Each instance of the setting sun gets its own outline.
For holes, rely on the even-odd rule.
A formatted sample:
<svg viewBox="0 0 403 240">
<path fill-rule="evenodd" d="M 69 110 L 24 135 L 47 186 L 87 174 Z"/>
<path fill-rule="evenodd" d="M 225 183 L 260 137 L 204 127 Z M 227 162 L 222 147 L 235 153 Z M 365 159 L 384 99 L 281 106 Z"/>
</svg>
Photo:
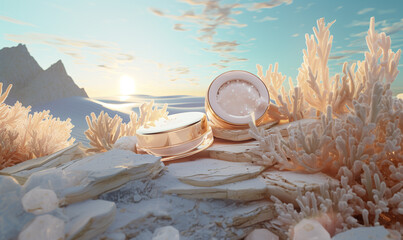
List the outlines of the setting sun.
<svg viewBox="0 0 403 240">
<path fill-rule="evenodd" d="M 135 83 L 134 79 L 127 75 L 125 75 L 120 78 L 120 94 L 123 95 L 131 95 L 135 93 Z"/>
</svg>

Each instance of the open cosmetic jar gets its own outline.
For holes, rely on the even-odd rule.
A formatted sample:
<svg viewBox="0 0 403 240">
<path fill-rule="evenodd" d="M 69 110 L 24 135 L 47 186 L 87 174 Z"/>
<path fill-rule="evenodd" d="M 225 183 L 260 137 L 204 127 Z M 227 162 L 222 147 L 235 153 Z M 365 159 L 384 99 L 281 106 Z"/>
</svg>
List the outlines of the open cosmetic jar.
<svg viewBox="0 0 403 240">
<path fill-rule="evenodd" d="M 168 115 L 168 119 L 162 119 L 156 122 L 155 125 L 147 128 L 141 127 L 136 132 L 138 142 L 137 144 L 137 148 L 150 154 L 157 156 L 171 156 L 176 157 L 187 156 L 204 149 L 198 149 L 201 145 L 206 144 L 205 148 L 212 144 L 213 138 L 211 131 L 211 127 L 208 126 L 206 115 L 200 112 L 187 112 L 178 114 Z"/>
<path fill-rule="evenodd" d="M 251 120 L 251 114 L 254 114 L 256 120 L 255 124 L 260 125 L 267 122 L 270 99 L 269 93 L 267 87 L 261 79 L 255 75 L 245 71 L 235 70 L 223 73 L 213 80 L 208 89 L 205 106 L 207 115 L 211 123 L 212 124 L 217 127 L 227 129 L 244 129 L 249 127 L 248 124 Z"/>
</svg>

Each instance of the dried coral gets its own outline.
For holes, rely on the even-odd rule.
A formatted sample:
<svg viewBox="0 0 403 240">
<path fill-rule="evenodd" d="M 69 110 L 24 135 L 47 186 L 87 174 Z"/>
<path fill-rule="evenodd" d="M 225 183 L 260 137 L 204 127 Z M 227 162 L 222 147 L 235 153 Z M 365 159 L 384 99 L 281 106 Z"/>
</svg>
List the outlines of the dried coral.
<svg viewBox="0 0 403 240">
<path fill-rule="evenodd" d="M 134 136 L 138 128 L 142 126 L 146 127 L 149 126 L 153 126 L 158 119 L 163 118 L 167 118 L 168 114 L 167 109 L 167 103 L 160 110 L 156 105 L 153 109 L 154 101 L 142 104 L 140 107 L 140 114 L 138 117 L 136 113 L 131 112 L 130 117 L 130 121 L 127 123 L 122 123 L 122 119 L 116 114 L 113 119 L 106 113 L 102 111 L 98 117 L 96 117 L 95 113 L 91 113 L 91 118 L 86 115 L 86 120 L 89 127 L 85 132 L 86 138 L 90 140 L 90 145 L 93 147 L 87 150 L 90 152 L 103 152 L 112 149 L 115 142 L 122 136 Z"/>
<path fill-rule="evenodd" d="M 303 97 L 301 91 L 299 87 L 294 87 L 291 78 L 289 78 L 289 83 L 290 89 L 288 93 L 286 91 L 282 83 L 286 80 L 286 76 L 281 74 L 278 70 L 278 64 L 276 63 L 274 68 L 274 72 L 272 72 L 272 65 L 270 65 L 268 70 L 266 71 L 266 75 L 263 74 L 263 69 L 261 65 L 257 65 L 258 72 L 257 74 L 263 81 L 266 85 L 271 95 L 270 96 L 275 102 L 279 107 L 279 111 L 281 115 L 277 116 L 272 114 L 271 117 L 275 119 L 288 119 L 291 123 L 291 121 L 295 121 L 303 118 Z"/>
<path fill-rule="evenodd" d="M 353 64 L 349 67 L 344 62 L 343 69 L 343 77 L 336 75 L 330 78 L 327 64 L 332 41 L 329 31 L 331 23 L 326 26 L 323 19 L 318 20 L 318 29 L 314 28 L 315 37 L 306 35 L 307 50 L 304 50 L 304 61 L 297 76 L 298 85 L 307 104 L 301 106 L 302 113 L 307 113 L 315 109 L 322 122 L 313 130 L 300 127 L 288 130 L 289 137 L 285 138 L 278 134 L 271 135 L 251 125 L 250 134 L 259 141 L 258 155 L 263 157 L 250 159 L 256 163 L 289 170 L 301 169 L 310 172 L 322 171 L 341 180 L 341 185 L 335 188 L 322 189 L 321 194 L 310 192 L 298 197 L 298 208 L 274 198 L 279 218 L 270 224 L 274 227 L 288 231 L 290 227 L 303 218 L 328 216 L 335 228 L 333 232 L 340 232 L 352 227 L 376 225 L 382 224 L 403 234 L 401 223 L 403 219 L 403 100 L 394 98 L 390 89 L 390 85 L 398 74 L 397 66 L 399 62 L 401 51 L 394 52 L 390 49 L 391 41 L 385 34 L 376 32 L 374 18 L 371 18 L 369 31 L 366 39 L 368 47 L 364 61 Z M 270 67 L 268 73 L 274 80 L 267 81 L 277 92 L 284 78 L 277 74 L 277 65 L 273 74 Z M 280 107 L 288 107 L 288 112 L 292 112 L 292 108 L 281 103 L 279 95 L 272 94 L 280 103 Z M 309 114 L 303 114 L 304 118 L 315 117 Z M 258 74 L 263 73 L 258 66 Z"/>
<path fill-rule="evenodd" d="M 14 165 L 26 160 L 43 156 L 56 152 L 72 144 L 75 139 L 70 137 L 71 130 L 73 127 L 69 119 L 62 121 L 58 118 L 53 118 L 53 116 L 49 115 L 49 111 L 37 112 L 33 114 L 29 114 L 31 107 L 24 107 L 17 101 L 14 106 L 9 106 L 3 102 L 7 97 L 12 85 L 9 85 L 6 91 L 2 95 L 2 83 L 0 83 L 0 169 Z"/>
</svg>

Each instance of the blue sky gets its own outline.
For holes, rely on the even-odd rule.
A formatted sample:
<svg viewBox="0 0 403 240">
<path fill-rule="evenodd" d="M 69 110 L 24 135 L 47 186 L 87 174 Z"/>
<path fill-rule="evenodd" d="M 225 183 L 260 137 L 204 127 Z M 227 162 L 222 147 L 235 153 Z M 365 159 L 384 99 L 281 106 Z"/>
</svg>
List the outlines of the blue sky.
<svg viewBox="0 0 403 240">
<path fill-rule="evenodd" d="M 258 1 L 151 0 L 121 1 L 36 1 L 2 0 L 0 4 L 0 48 L 14 46 L 21 42 L 26 44 L 31 54 L 38 62 L 45 69 L 58 60 L 62 60 L 68 72 L 80 87 L 84 87 L 91 97 L 117 95 L 121 94 L 119 83 L 123 75 L 135 80 L 135 94 L 164 95 L 186 94 L 195 95 L 204 95 L 211 81 L 219 74 L 228 70 L 241 69 L 256 73 L 256 63 L 266 67 L 278 61 L 281 72 L 295 79 L 302 60 L 302 51 L 305 47 L 305 33 L 311 34 L 318 18 L 324 17 L 326 22 L 336 21 L 330 29 L 333 36 L 332 59 L 329 63 L 331 74 L 341 72 L 343 62 L 363 60 L 363 52 L 366 48 L 365 37 L 370 17 L 375 16 L 378 31 L 384 31 L 391 36 L 393 51 L 403 47 L 403 1 L 395 0 L 365 0 L 360 1 L 342 0 L 280 0 Z M 395 93 L 403 92 L 403 76 L 401 72 L 392 87 Z M 403 71 L 403 65 L 399 64 L 399 70 Z"/>
</svg>

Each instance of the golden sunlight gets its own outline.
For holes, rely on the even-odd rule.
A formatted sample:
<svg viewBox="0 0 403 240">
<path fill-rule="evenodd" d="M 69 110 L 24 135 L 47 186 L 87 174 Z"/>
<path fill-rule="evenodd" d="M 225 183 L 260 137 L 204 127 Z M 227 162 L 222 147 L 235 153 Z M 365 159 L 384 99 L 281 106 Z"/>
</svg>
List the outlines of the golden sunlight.
<svg viewBox="0 0 403 240">
<path fill-rule="evenodd" d="M 127 75 L 123 75 L 120 79 L 120 94 L 123 95 L 131 95 L 135 93 L 135 83 L 134 79 Z"/>
</svg>

